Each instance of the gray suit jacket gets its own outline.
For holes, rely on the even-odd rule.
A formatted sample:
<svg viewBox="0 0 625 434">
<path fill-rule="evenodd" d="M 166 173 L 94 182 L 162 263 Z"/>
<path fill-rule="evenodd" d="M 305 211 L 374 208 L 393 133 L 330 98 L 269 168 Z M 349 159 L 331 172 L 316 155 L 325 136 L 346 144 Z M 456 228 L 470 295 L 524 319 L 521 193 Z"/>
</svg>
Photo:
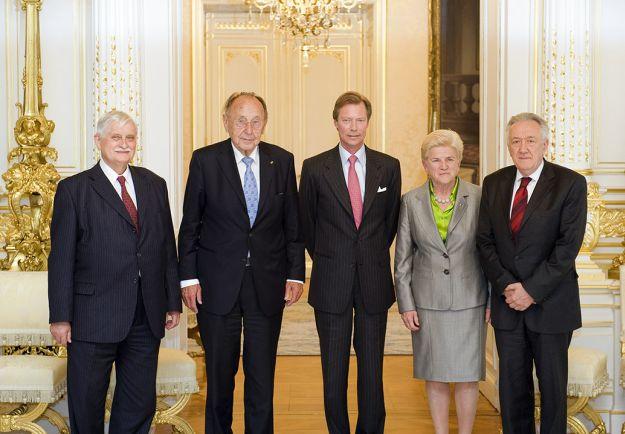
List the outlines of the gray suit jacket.
<svg viewBox="0 0 625 434">
<path fill-rule="evenodd" d="M 400 313 L 420 308 L 438 310 L 460 310 L 480 306 L 487 304 L 488 292 L 487 282 L 480 265 L 479 255 L 476 246 L 476 233 L 481 193 L 480 187 L 460 180 L 454 212 L 448 228 L 447 242 L 443 243 L 436 226 L 430 202 L 428 182 L 404 195 L 401 204 L 395 255 L 395 289 Z"/>
</svg>

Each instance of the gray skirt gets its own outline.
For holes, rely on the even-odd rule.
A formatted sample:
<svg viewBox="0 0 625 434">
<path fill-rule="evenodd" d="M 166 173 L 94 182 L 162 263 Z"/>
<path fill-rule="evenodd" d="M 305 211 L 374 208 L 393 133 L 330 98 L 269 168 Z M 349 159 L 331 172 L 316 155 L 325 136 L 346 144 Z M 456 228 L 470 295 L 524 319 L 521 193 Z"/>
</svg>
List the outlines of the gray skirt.
<svg viewBox="0 0 625 434">
<path fill-rule="evenodd" d="M 442 311 L 416 308 L 420 324 L 420 330 L 412 333 L 414 377 L 430 381 L 447 382 L 470 382 L 484 380 L 485 376 L 485 356 L 486 324 L 484 320 L 485 306 L 455 311 Z"/>
</svg>

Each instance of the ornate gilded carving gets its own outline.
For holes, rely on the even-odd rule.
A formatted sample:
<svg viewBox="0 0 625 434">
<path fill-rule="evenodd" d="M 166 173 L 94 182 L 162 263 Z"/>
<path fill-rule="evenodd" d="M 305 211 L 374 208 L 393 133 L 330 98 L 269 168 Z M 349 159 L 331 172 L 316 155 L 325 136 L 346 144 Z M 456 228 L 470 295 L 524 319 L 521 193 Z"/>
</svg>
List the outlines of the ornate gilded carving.
<svg viewBox="0 0 625 434">
<path fill-rule="evenodd" d="M 65 346 L 2 346 L 2 355 L 6 356 L 11 355 L 41 355 L 58 357 L 65 358 L 67 357 L 67 350 Z"/>
<path fill-rule="evenodd" d="M 16 160 L 2 176 L 6 185 L 9 214 L 0 217 L 0 235 L 4 238 L 6 257 L 0 261 L 0 269 L 31 271 L 46 270 L 50 245 L 49 226 L 56 185 L 60 177 L 54 166 L 46 160 L 57 160 L 57 151 L 49 146 L 51 135 L 54 130 L 54 123 L 45 117 L 46 104 L 42 102 L 42 88 L 39 23 L 39 12 L 41 8 L 41 0 L 22 0 L 22 9 L 26 11 L 26 34 L 25 63 L 22 81 L 24 92 L 24 102 L 17 104 L 19 116 L 14 129 L 14 135 L 18 146 L 9 152 L 8 158 L 9 162 Z"/>
<path fill-rule="evenodd" d="M 603 202 L 598 183 L 590 182 L 587 187 L 587 195 L 588 209 L 586 229 L 581 250 L 582 253 L 588 253 L 592 252 L 598 243 L 601 231 L 600 228 L 600 217 L 602 212 L 605 208 Z"/>
<path fill-rule="evenodd" d="M 625 238 L 625 209 L 619 208 L 606 208 L 600 189 L 599 184 L 592 182 L 588 184 L 588 193 L 587 197 L 588 205 L 587 223 L 584 237 L 582 247 L 580 252 L 588 254 L 594 250 L 598 243 L 600 237 Z M 625 262 L 625 249 L 624 252 L 613 259 L 611 267 L 609 271 L 611 275 Z M 625 241 L 622 246 L 625 248 Z"/>
</svg>

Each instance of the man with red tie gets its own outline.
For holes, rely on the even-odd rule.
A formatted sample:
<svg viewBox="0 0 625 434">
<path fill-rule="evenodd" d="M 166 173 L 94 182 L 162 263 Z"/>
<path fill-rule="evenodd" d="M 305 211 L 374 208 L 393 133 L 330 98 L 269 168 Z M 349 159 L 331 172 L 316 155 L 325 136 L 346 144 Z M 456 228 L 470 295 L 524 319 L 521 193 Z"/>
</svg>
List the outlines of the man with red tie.
<svg viewBox="0 0 625 434">
<path fill-rule="evenodd" d="M 306 247 L 313 261 L 308 301 L 314 308 L 321 353 L 326 420 L 330 434 L 350 434 L 347 407 L 347 383 L 352 331 L 358 370 L 358 417 L 356 433 L 384 433 L 385 414 L 382 374 L 387 312 L 395 300 L 394 289 L 391 275 L 389 249 L 396 234 L 400 201 L 401 179 L 399 160 L 363 145 L 371 113 L 371 104 L 367 98 L 357 92 L 346 92 L 337 99 L 333 113 L 334 124 L 339 134 L 339 144 L 331 149 L 304 161 L 300 185 L 300 204 Z"/>
<path fill-rule="evenodd" d="M 165 181 L 147 169 L 130 165 L 137 146 L 137 126 L 129 115 L 117 110 L 104 115 L 98 122 L 94 139 L 102 158 L 93 168 L 60 181 L 56 192 L 51 227 L 51 251 L 48 263 L 49 299 L 51 332 L 57 343 L 68 346 L 68 404 L 72 433 L 104 433 L 105 403 L 113 362 L 116 370 L 116 383 L 109 426 L 109 433 L 148 433 L 156 407 L 156 373 L 160 340 L 166 330 L 177 326 L 182 306 L 179 285 L 175 239 Z"/>
<path fill-rule="evenodd" d="M 566 434 L 566 391 L 568 370 L 567 353 L 573 331 L 581 326 L 581 313 L 575 259 L 583 241 L 587 211 L 585 178 L 574 171 L 543 160 L 548 147 L 548 126 L 540 116 L 532 113 L 521 113 L 511 118 L 507 126 L 508 149 L 514 164 L 484 178 L 477 238 L 482 265 L 492 286 L 492 302 L 491 320 L 494 328 L 499 358 L 499 390 L 504 434 L 531 434 L 535 432 L 533 366 L 535 365 L 541 397 L 540 433 L 545 434 Z"/>
</svg>

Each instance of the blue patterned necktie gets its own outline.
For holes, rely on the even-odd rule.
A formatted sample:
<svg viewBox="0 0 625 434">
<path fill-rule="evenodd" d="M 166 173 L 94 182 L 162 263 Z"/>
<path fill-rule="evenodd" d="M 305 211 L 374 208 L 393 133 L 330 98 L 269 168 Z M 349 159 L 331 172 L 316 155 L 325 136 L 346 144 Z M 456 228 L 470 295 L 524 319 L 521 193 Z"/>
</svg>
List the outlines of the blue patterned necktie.
<svg viewBox="0 0 625 434">
<path fill-rule="evenodd" d="M 259 198 L 257 185 L 255 177 L 251 167 L 255 159 L 247 156 L 241 159 L 246 166 L 246 169 L 244 175 L 243 190 L 250 222 L 250 226 L 253 226 L 258 210 L 258 200 Z"/>
</svg>

